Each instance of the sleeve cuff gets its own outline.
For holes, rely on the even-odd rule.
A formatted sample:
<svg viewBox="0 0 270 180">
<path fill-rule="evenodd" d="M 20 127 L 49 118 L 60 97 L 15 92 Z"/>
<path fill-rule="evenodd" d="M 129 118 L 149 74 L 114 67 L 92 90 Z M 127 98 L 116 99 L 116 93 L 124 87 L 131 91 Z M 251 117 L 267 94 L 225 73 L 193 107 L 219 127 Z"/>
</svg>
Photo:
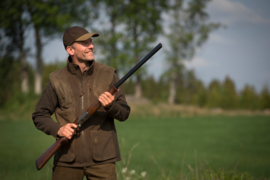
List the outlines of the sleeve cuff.
<svg viewBox="0 0 270 180">
<path fill-rule="evenodd" d="M 117 112 L 118 108 L 117 109 L 117 104 L 114 100 L 111 105 L 103 108 L 111 115 L 115 114 L 113 113 L 116 112 Z"/>
<path fill-rule="evenodd" d="M 57 123 L 56 124 L 51 130 L 50 134 L 56 138 L 58 138 L 57 134 L 58 130 L 62 127 Z"/>
</svg>

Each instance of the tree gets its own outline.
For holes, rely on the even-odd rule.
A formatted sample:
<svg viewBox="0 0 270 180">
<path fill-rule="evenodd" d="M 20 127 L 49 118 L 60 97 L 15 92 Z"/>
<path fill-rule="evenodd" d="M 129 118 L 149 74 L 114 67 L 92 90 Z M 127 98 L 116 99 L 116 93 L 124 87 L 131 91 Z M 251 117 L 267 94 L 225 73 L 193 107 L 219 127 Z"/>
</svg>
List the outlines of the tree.
<svg viewBox="0 0 270 180">
<path fill-rule="evenodd" d="M 151 76 L 150 76 L 146 78 L 142 81 L 143 95 L 143 96 L 148 98 L 155 102 L 159 100 L 160 101 L 161 101 L 160 96 L 160 95 L 162 91 L 162 86 L 160 86 L 158 82 L 156 82 L 154 78 Z"/>
<path fill-rule="evenodd" d="M 222 102 L 221 107 L 227 109 L 232 109 L 236 108 L 237 102 L 237 95 L 235 87 L 233 80 L 229 77 L 227 76 L 224 81 L 222 88 Z"/>
<path fill-rule="evenodd" d="M 221 89 L 222 91 L 221 83 L 217 80 L 213 80 L 210 84 L 208 89 L 207 96 L 207 107 L 215 108 L 217 107 L 221 107 L 222 99 L 222 93 Z"/>
<path fill-rule="evenodd" d="M 3 0 L 0 4 L 0 26 L 3 31 L 3 36 L 8 40 L 10 45 L 12 45 L 12 52 L 8 52 L 14 55 L 18 50 L 19 52 L 20 61 L 21 67 L 21 74 L 20 72 L 21 80 L 21 89 L 22 93 L 28 93 L 29 91 L 29 84 L 27 64 L 26 57 L 27 51 L 25 45 L 25 33 L 30 24 L 29 18 L 25 15 L 25 6 L 24 1 L 8 0 Z"/>
<path fill-rule="evenodd" d="M 6 53 L 6 54 L 0 57 L 0 100 L 0 107 L 4 105 L 4 103 L 8 101 L 11 97 L 14 89 L 18 89 L 18 79 L 14 75 L 15 73 L 15 75 L 20 73 L 20 67 L 18 63 L 14 57 L 9 54 L 11 53 Z"/>
<path fill-rule="evenodd" d="M 38 0 L 36 1 L 26 0 L 27 10 L 30 16 L 32 24 L 34 29 L 35 37 L 36 43 L 35 41 L 36 51 L 36 62 L 35 85 L 35 93 L 40 95 L 42 88 L 42 62 L 43 64 L 42 56 L 42 52 L 45 41 L 44 43 L 45 38 L 49 39 L 62 32 L 66 29 L 70 27 L 73 23 L 80 22 L 81 25 L 85 26 L 89 21 L 88 5 L 90 5 L 92 1 L 76 0 L 77 1 L 61 0 Z"/>
<path fill-rule="evenodd" d="M 206 105 L 207 101 L 207 93 L 204 85 L 202 81 L 198 80 L 197 79 L 196 88 L 197 92 L 196 92 L 194 96 L 193 94 L 193 102 L 196 106 L 197 105 L 201 107 L 204 107 Z"/>
<path fill-rule="evenodd" d="M 179 0 L 172 0 L 170 6 L 170 10 L 166 19 L 169 23 L 169 29 L 165 34 L 169 42 L 169 50 L 166 51 L 167 56 L 166 61 L 168 68 L 166 73 L 169 77 L 170 82 L 170 86 L 168 102 L 171 104 L 175 104 L 175 96 L 176 82 L 179 77 L 176 75 L 180 75 L 179 71 L 183 70 L 182 66 L 184 60 L 190 60 L 194 55 L 197 47 L 201 46 L 205 43 L 208 38 L 209 33 L 218 28 L 221 25 L 218 23 L 214 23 L 208 22 L 208 15 L 205 10 L 206 5 L 210 0 L 191 0 L 187 1 Z"/>
<path fill-rule="evenodd" d="M 161 14 L 167 6 L 166 1 L 162 0 L 149 0 L 147 1 L 143 0 L 138 1 L 124 1 L 121 12 L 125 15 L 121 19 L 123 23 L 124 34 L 125 38 L 121 43 L 125 51 L 126 56 L 132 60 L 133 64 L 137 64 L 142 56 L 146 55 L 149 50 L 153 48 L 152 45 L 156 40 L 158 35 L 161 31 Z M 135 97 L 139 99 L 142 95 L 142 89 L 141 84 L 143 68 L 141 68 L 135 75 L 136 79 L 135 86 Z"/>
<path fill-rule="evenodd" d="M 125 55 L 124 50 L 121 46 L 121 42 L 124 38 L 122 30 L 119 30 L 119 25 L 120 27 L 122 22 L 121 19 L 124 15 L 122 12 L 122 8 L 124 1 L 122 0 L 113 1 L 109 0 L 100 0 L 98 4 L 98 9 L 102 12 L 106 12 L 105 14 L 106 18 L 102 17 L 99 21 L 102 26 L 99 26 L 94 29 L 95 32 L 100 32 L 101 36 L 95 40 L 95 46 L 101 46 L 97 48 L 101 50 L 101 58 L 98 60 L 103 63 L 115 68 L 118 74 L 124 73 L 129 70 L 129 66 L 126 65 L 131 63 L 126 61 L 130 60 L 126 53 Z"/>
<path fill-rule="evenodd" d="M 270 94 L 267 86 L 265 85 L 262 90 L 260 94 L 260 99 L 259 101 L 261 110 L 262 109 L 270 109 Z"/>
<path fill-rule="evenodd" d="M 185 72 L 184 79 L 184 83 L 183 81 L 184 87 L 182 95 L 183 101 L 186 104 L 190 104 L 202 106 L 205 104 L 206 100 L 206 94 L 205 89 L 203 83 L 199 80 L 197 78 L 194 70 L 188 70 Z"/>
<path fill-rule="evenodd" d="M 253 110 L 258 108 L 258 96 L 256 94 L 255 88 L 253 86 L 245 85 L 244 89 L 240 92 L 240 106 L 241 108 L 246 109 Z"/>
</svg>

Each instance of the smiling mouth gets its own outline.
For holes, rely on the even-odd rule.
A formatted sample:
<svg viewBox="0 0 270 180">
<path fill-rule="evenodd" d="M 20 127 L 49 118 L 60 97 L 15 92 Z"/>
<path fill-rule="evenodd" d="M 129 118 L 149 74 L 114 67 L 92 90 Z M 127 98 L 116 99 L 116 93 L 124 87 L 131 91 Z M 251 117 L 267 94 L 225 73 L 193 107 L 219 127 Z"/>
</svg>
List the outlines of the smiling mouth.
<svg viewBox="0 0 270 180">
<path fill-rule="evenodd" d="M 92 51 L 87 51 L 89 52 L 84 52 L 87 53 L 95 53 Z"/>
</svg>

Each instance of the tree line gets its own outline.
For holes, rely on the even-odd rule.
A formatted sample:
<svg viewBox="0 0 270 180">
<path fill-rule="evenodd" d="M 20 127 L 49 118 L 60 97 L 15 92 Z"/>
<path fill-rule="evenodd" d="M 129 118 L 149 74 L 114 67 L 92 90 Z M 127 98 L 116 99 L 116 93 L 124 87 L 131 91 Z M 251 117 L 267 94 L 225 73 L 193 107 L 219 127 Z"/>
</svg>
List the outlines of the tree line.
<svg viewBox="0 0 270 180">
<path fill-rule="evenodd" d="M 167 42 L 165 62 L 166 70 L 157 82 L 151 77 L 145 77 L 146 71 L 145 67 L 139 70 L 129 82 L 124 87 L 127 93 L 132 93 L 138 98 L 144 96 L 154 101 L 163 101 L 172 104 L 178 103 L 193 104 L 201 106 L 229 108 L 243 107 L 240 102 L 251 102 L 259 96 L 252 87 L 247 86 L 245 91 L 246 97 L 241 99 L 239 94 L 235 91 L 233 83 L 229 77 L 225 80 L 228 84 L 213 80 L 209 87 L 205 87 L 203 83 L 195 77 L 195 72 L 186 70 L 183 61 L 192 59 L 198 47 L 202 46 L 207 40 L 210 33 L 223 25 L 209 21 L 209 17 L 206 11 L 206 6 L 209 0 L 137 0 L 133 1 L 125 0 L 112 1 L 108 0 L 79 0 L 75 1 L 63 0 L 39 0 L 35 1 L 27 0 L 1 0 L 0 5 L 0 40 L 1 44 L 0 51 L 0 105 L 4 104 L 15 94 L 26 94 L 31 93 L 40 94 L 48 80 L 49 73 L 63 66 L 62 62 L 48 65 L 44 64 L 42 54 L 44 46 L 52 39 L 62 37 L 64 30 L 74 25 L 86 27 L 92 31 L 102 34 L 99 38 L 95 39 L 95 44 L 100 50 L 100 60 L 104 63 L 117 69 L 118 74 L 124 74 L 132 67 L 148 52 L 152 49 L 154 43 L 160 38 Z M 35 43 L 30 45 L 26 43 L 29 31 L 34 32 Z M 35 67 L 29 64 L 29 57 L 35 58 Z M 254 107 L 261 107 L 261 101 L 256 102 Z M 268 88 L 264 91 L 268 98 Z M 36 51 L 29 51 L 34 47 Z M 245 108 L 250 108 L 247 104 Z M 233 86 L 230 90 L 229 86 Z"/>
<path fill-rule="evenodd" d="M 235 82 L 227 75 L 222 81 L 214 79 L 208 84 L 210 85 L 205 85 L 201 80 L 196 77 L 194 70 L 184 69 L 183 74 L 176 84 L 176 95 L 175 103 L 177 104 L 190 105 L 207 108 L 219 108 L 231 110 L 235 109 L 256 110 L 261 110 L 270 109 L 270 93 L 267 85 L 264 86 L 261 91 L 256 91 L 255 87 L 251 85 L 246 84 L 242 89 L 236 90 Z M 167 103 L 170 96 L 168 91 L 170 84 L 168 77 L 162 76 L 156 80 L 152 76 L 148 76 L 142 81 L 143 96 L 149 99 L 154 103 Z M 132 79 L 123 85 L 126 94 L 134 94 L 134 88 L 135 84 Z"/>
<path fill-rule="evenodd" d="M 177 79 L 175 99 L 175 104 L 191 105 L 200 107 L 211 108 L 234 109 L 261 110 L 270 109 L 270 93 L 267 85 L 264 86 L 261 91 L 257 91 L 254 86 L 246 84 L 242 89 L 237 90 L 234 81 L 228 76 L 221 81 L 214 78 L 207 86 L 196 76 L 195 71 L 184 68 L 182 72 L 181 79 Z M 0 67 L 5 67 L 0 69 L 0 91 L 0 107 L 14 96 L 21 96 L 20 87 L 20 81 L 17 75 L 20 75 L 20 64 L 18 60 L 6 57 L 4 62 L 2 59 L 0 62 Z M 170 82 L 167 76 L 161 76 L 157 79 L 150 75 L 144 75 L 141 82 L 142 88 L 142 97 L 149 99 L 153 103 L 168 103 L 170 97 L 169 92 Z M 42 90 L 49 81 L 49 74 L 54 71 L 65 66 L 67 62 L 56 62 L 48 64 L 43 64 L 42 85 Z M 134 95 L 136 83 L 135 78 L 131 78 L 122 85 L 126 95 Z M 30 89 L 34 90 L 34 81 L 35 73 L 33 67 L 29 66 L 28 68 L 29 72 Z"/>
</svg>

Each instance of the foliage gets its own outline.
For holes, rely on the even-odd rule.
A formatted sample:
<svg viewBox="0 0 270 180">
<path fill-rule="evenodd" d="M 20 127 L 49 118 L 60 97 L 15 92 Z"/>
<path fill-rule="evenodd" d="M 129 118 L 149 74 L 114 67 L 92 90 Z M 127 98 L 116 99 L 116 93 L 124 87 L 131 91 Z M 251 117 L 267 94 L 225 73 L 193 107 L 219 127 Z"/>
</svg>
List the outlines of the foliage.
<svg viewBox="0 0 270 180">
<path fill-rule="evenodd" d="M 4 35 L 7 39 L 8 36 L 11 40 L 14 47 L 18 49 L 24 48 L 25 34 L 24 34 L 30 24 L 29 18 L 26 17 L 28 16 L 24 16 L 23 13 L 24 13 L 26 8 L 25 5 L 25 1 L 6 0 L 2 0 L 0 4 L 0 29 L 3 30 Z"/>
<path fill-rule="evenodd" d="M 3 33 L 5 38 L 9 38 L 12 44 L 19 53 L 21 64 L 21 86 L 24 93 L 29 93 L 28 72 L 26 60 L 28 50 L 25 46 L 26 30 L 33 29 L 35 36 L 36 57 L 35 90 L 35 94 L 41 94 L 42 77 L 41 79 L 42 69 L 42 52 L 44 44 L 46 44 L 43 39 L 47 40 L 62 32 L 75 23 L 85 26 L 88 24 L 89 17 L 91 17 L 93 11 L 88 12 L 88 8 L 86 5 L 90 6 L 95 4 L 95 1 L 75 0 L 77 1 L 61 0 L 39 0 L 35 1 L 27 0 L 18 1 L 10 0 L 3 0 L 0 4 L 0 29 Z"/>
<path fill-rule="evenodd" d="M 161 25 L 162 20 L 161 17 L 162 12 L 167 9 L 167 2 L 163 0 L 149 0 L 147 1 L 141 0 L 139 1 L 124 1 L 122 12 L 124 14 L 121 18 L 123 25 L 123 29 L 124 29 L 123 33 L 125 37 L 121 43 L 124 49 L 124 52 L 129 59 L 132 60 L 132 64 L 128 64 L 129 67 L 138 63 L 142 57 L 148 53 L 151 48 L 152 50 L 152 45 L 157 39 L 158 34 L 160 34 L 162 30 Z M 142 78 L 145 70 L 145 66 L 138 70 L 135 74 L 136 79 L 135 88 L 135 96 L 139 98 L 142 96 L 141 83 Z M 131 62 L 130 60 L 126 62 Z"/>
<path fill-rule="evenodd" d="M 134 94 L 134 90 L 135 86 L 134 81 L 133 82 L 132 78 L 131 78 L 128 80 L 123 84 L 122 85 L 122 86 L 124 90 L 125 94 Z"/>
<path fill-rule="evenodd" d="M 14 56 L 14 58 L 20 59 L 21 69 L 20 75 L 21 85 L 21 90 L 24 94 L 29 92 L 29 73 L 28 65 L 26 61 L 26 56 L 28 53 L 29 49 L 25 46 L 26 32 L 30 25 L 30 19 L 24 15 L 25 9 L 26 11 L 25 1 L 3 0 L 0 4 L 0 29 L 3 33 L 4 38 L 0 37 L 1 42 L 3 45 L 0 51 L 2 57 L 6 53 L 10 53 L 9 56 Z"/>
<path fill-rule="evenodd" d="M 246 85 L 239 93 L 236 91 L 233 80 L 228 77 L 224 79 L 223 83 L 218 80 L 213 80 L 207 88 L 196 76 L 195 72 L 191 70 L 183 71 L 181 86 L 177 90 L 177 104 L 194 105 L 201 107 L 215 108 L 234 109 L 260 110 L 270 109 L 270 94 L 266 85 L 261 92 L 257 93 L 254 87 Z M 23 95 L 20 90 L 20 81 L 19 77 L 20 71 L 20 63 L 12 57 L 6 56 L 0 59 L 0 84 L 2 88 L 0 90 L 0 107 L 4 107 L 10 109 L 14 109 L 28 103 L 32 100 L 27 98 L 29 95 Z M 166 77 L 162 77 L 157 80 L 150 76 L 149 76 L 142 79 L 143 96 L 156 103 L 159 102 L 166 102 L 168 98 L 168 91 L 167 91 L 169 84 Z M 58 63 L 44 64 L 43 67 L 44 71 L 42 75 L 43 81 L 43 89 L 49 81 L 49 74 L 56 70 L 61 68 L 67 64 L 64 62 L 56 62 Z M 131 78 L 122 85 L 126 94 L 133 94 L 135 85 L 133 78 Z M 29 78 L 32 85 L 30 88 L 30 94 L 33 92 L 34 73 L 30 65 L 29 68 Z M 37 96 L 33 96 L 34 99 L 39 97 Z"/>
<path fill-rule="evenodd" d="M 88 10 L 86 6 L 86 1 L 82 0 L 71 1 L 65 0 L 57 0 L 59 1 L 51 0 L 42 0 L 36 1 L 26 0 L 26 5 L 27 9 L 26 13 L 28 14 L 34 29 L 35 37 L 36 56 L 35 91 L 36 94 L 40 94 L 42 90 L 42 65 L 43 61 L 42 56 L 42 52 L 44 44 L 44 37 L 50 38 L 48 39 L 53 38 L 56 34 L 63 33 L 63 31 L 72 25 L 72 23 L 79 23 L 84 26 L 87 24 L 87 20 L 91 13 L 88 13 Z"/>
<path fill-rule="evenodd" d="M 142 80 L 142 82 L 143 96 L 148 98 L 152 100 L 154 102 L 166 102 L 167 92 L 167 84 L 164 82 L 160 80 L 156 82 L 156 80 L 151 76 L 148 77 Z"/>
<path fill-rule="evenodd" d="M 236 103 L 237 99 L 235 86 L 233 81 L 232 80 L 232 79 L 227 76 L 224 81 L 223 84 L 223 86 L 222 91 L 223 89 L 222 95 L 222 99 L 221 108 L 228 109 L 230 108 L 233 109 L 235 108 L 237 104 Z"/>
<path fill-rule="evenodd" d="M 55 34 L 61 33 L 72 25 L 72 23 L 79 23 L 83 26 L 85 26 L 90 15 L 90 12 L 88 15 L 88 9 L 86 5 L 86 1 L 82 0 L 73 1 L 63 0 L 42 0 L 36 1 L 26 0 L 27 11 L 31 17 L 31 21 L 33 25 L 36 30 L 41 31 L 43 37 L 54 37 Z"/>
<path fill-rule="evenodd" d="M 161 31 L 161 13 L 167 8 L 166 1 L 161 0 L 157 1 L 132 1 L 116 0 L 118 1 L 100 0 L 97 7 L 103 12 L 106 12 L 99 17 L 101 18 L 97 20 L 101 25 L 93 30 L 100 32 L 101 36 L 95 40 L 95 41 L 101 50 L 101 62 L 116 68 L 118 73 L 121 74 L 125 73 L 135 64 L 139 61 L 141 57 L 147 53 L 152 48 L 152 43 L 156 41 L 157 36 Z M 141 13 L 137 13 L 139 8 Z M 139 72 L 134 76 L 138 76 Z"/>
<path fill-rule="evenodd" d="M 222 90 L 221 90 L 222 88 L 221 83 L 217 80 L 213 80 L 210 84 L 208 89 L 207 106 L 210 107 L 219 107 L 222 102 L 221 100 L 222 96 L 221 94 Z"/>
<path fill-rule="evenodd" d="M 177 86 L 176 101 L 177 104 L 189 105 L 193 105 L 201 107 L 211 108 L 234 109 L 259 110 L 263 110 L 270 109 L 270 94 L 266 85 L 263 89 L 260 93 L 257 93 L 254 87 L 247 85 L 241 90 L 239 92 L 237 91 L 233 81 L 228 75 L 223 82 L 216 79 L 211 81 L 208 87 L 204 85 L 202 81 L 197 78 L 195 72 L 192 70 L 183 70 L 181 77 L 181 84 Z M 169 94 L 167 90 L 169 86 L 168 78 L 164 76 L 157 80 L 150 76 L 149 77 L 145 77 L 142 81 L 143 97 L 150 99 L 153 102 L 166 102 L 168 98 Z M 133 94 L 134 92 L 135 82 L 131 79 L 122 85 L 126 94 Z"/>
<path fill-rule="evenodd" d="M 244 108 L 242 109 L 247 109 L 251 110 L 258 109 L 259 105 L 258 107 L 258 102 L 259 98 L 257 94 L 256 93 L 255 88 L 253 86 L 245 85 L 244 89 L 240 92 L 240 107 Z M 265 98 L 262 99 L 266 100 Z M 268 107 L 270 107 L 269 105 Z"/>
<path fill-rule="evenodd" d="M 57 34 L 62 33 L 64 29 L 74 24 L 92 26 L 96 23 L 101 23 L 97 29 L 102 35 L 93 41 L 104 48 L 100 51 L 102 55 L 101 61 L 116 68 L 120 77 L 142 56 L 148 52 L 162 30 L 161 23 L 164 14 L 169 16 L 170 31 L 166 37 L 170 44 L 170 49 L 167 53 L 166 59 L 167 71 L 158 79 L 148 76 L 145 69 L 139 72 L 123 85 L 126 94 L 135 94 L 139 78 L 142 88 L 142 95 L 154 102 L 166 102 L 169 98 L 172 91 L 167 91 L 172 84 L 172 78 L 174 79 L 175 95 L 174 103 L 212 108 L 260 110 L 270 109 L 270 97 L 269 90 L 266 85 L 261 92 L 257 93 L 254 87 L 247 85 L 238 92 L 232 79 L 228 76 L 222 81 L 213 79 L 207 87 L 197 76 L 194 70 L 187 70 L 181 61 L 192 58 L 195 53 L 196 47 L 201 46 L 207 39 L 208 34 L 220 26 L 220 24 L 208 22 L 208 16 L 204 9 L 209 0 L 201 1 L 197 0 L 185 1 L 130 1 L 118 0 L 116 4 L 108 0 L 85 1 L 81 0 L 72 2 L 65 0 L 33 1 L 25 0 L 21 1 L 5 0 L 1 2 L 0 19 L 0 40 L 1 44 L 0 51 L 0 107 L 14 106 L 10 102 L 16 102 L 16 98 L 21 95 L 20 86 L 23 77 L 22 71 L 26 71 L 28 75 L 30 93 L 33 93 L 34 81 L 33 67 L 22 61 L 26 61 L 23 56 L 29 57 L 28 48 L 24 44 L 25 32 L 36 27 L 41 38 L 49 40 Z M 42 71 L 43 89 L 49 80 L 49 74 L 63 66 L 56 63 L 46 65 L 41 62 Z M 43 40 L 39 47 L 45 45 Z M 90 22 L 93 17 L 96 21 Z M 43 49 L 39 49 L 41 54 Z"/>
<path fill-rule="evenodd" d="M 217 23 L 208 22 L 208 15 L 206 11 L 206 5 L 210 0 L 193 0 L 189 1 L 179 0 L 174 1 L 169 1 L 171 2 L 167 20 L 169 24 L 169 28 L 165 29 L 165 33 L 169 43 L 169 50 L 166 51 L 167 59 L 166 57 L 167 71 L 164 73 L 169 77 L 170 85 L 169 96 L 168 101 L 171 105 L 177 101 L 175 92 L 179 83 L 177 83 L 177 80 L 182 78 L 181 75 L 184 69 L 183 60 L 190 60 L 194 56 L 196 48 L 201 46 L 208 38 L 209 33 L 218 28 L 221 24 Z M 188 95 L 187 98 L 191 98 Z"/>
<path fill-rule="evenodd" d="M 270 93 L 266 85 L 265 85 L 262 91 L 261 92 L 259 101 L 260 105 L 261 110 L 262 109 L 266 109 L 266 108 L 270 109 Z"/>
<path fill-rule="evenodd" d="M 0 94 L 0 107 L 4 109 L 5 111 L 10 112 L 15 111 L 19 114 L 24 114 L 24 111 L 28 112 L 32 112 L 34 109 L 39 96 L 34 94 L 33 90 L 34 90 L 33 84 L 34 78 L 34 71 L 30 66 L 28 67 L 29 71 L 29 80 L 32 85 L 30 89 L 29 93 L 22 93 L 20 90 L 20 77 L 19 79 L 20 71 L 20 66 L 19 62 L 12 57 L 5 56 L 0 59 L 0 87 L 1 85 Z M 63 67 L 67 63 L 55 63 L 51 64 L 43 64 L 44 71 L 42 76 L 43 78 L 43 86 L 44 88 L 49 81 L 49 74 L 56 70 Z"/>
<path fill-rule="evenodd" d="M 3 57 L 1 57 L 0 62 L 0 103 L 0 107 L 4 105 L 4 103 L 8 101 L 12 96 L 13 94 L 13 90 L 14 90 L 18 89 L 19 85 L 20 82 L 18 77 L 20 70 L 20 66 L 17 61 L 16 63 L 14 59 L 14 58 L 7 55 Z"/>
<path fill-rule="evenodd" d="M 117 2 L 108 0 L 101 0 L 98 4 L 98 8 L 100 11 L 104 11 L 107 18 L 102 17 L 101 16 L 99 20 L 101 25 L 93 30 L 100 33 L 100 37 L 95 40 L 96 50 L 101 49 L 100 53 L 102 57 L 98 60 L 102 63 L 106 64 L 116 69 L 118 74 L 126 73 L 129 69 L 131 62 L 131 58 L 124 53 L 125 49 L 124 50 L 120 42 L 124 41 L 125 36 L 123 34 L 123 30 L 119 30 L 119 28 L 122 24 L 121 17 L 126 15 L 122 12 L 124 0 L 117 0 Z"/>
</svg>

